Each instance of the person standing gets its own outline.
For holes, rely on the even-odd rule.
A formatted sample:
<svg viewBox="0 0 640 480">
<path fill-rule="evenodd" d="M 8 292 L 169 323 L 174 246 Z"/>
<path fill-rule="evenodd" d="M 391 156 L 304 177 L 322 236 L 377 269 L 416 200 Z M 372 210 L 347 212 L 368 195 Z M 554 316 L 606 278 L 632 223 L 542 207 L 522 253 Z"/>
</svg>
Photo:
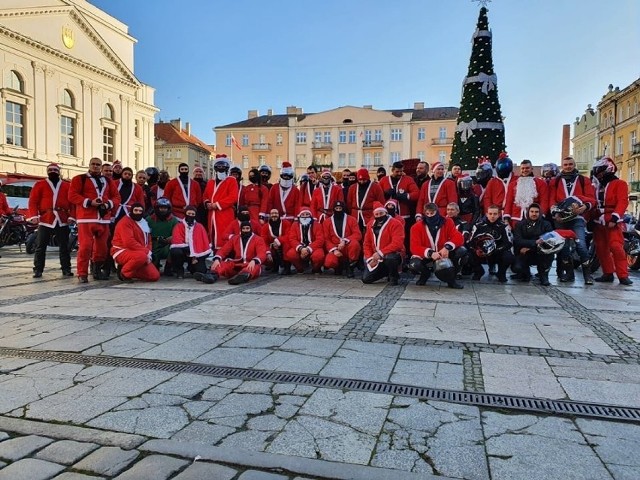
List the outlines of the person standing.
<svg viewBox="0 0 640 480">
<path fill-rule="evenodd" d="M 445 178 L 445 168 L 443 162 L 437 162 L 432 165 L 432 177 L 427 182 L 423 184 L 418 196 L 415 215 L 417 220 L 421 217 L 424 210 L 424 206 L 428 203 L 435 203 L 438 207 L 441 216 L 446 216 L 446 208 L 449 203 L 454 202 L 458 203 L 458 198 L 456 182 Z"/>
<path fill-rule="evenodd" d="M 293 182 L 294 171 L 290 162 L 283 162 L 280 175 L 280 181 L 270 189 L 267 208 L 270 212 L 274 208 L 278 210 L 280 217 L 284 220 L 291 220 L 295 219 L 300 211 L 300 192 Z"/>
<path fill-rule="evenodd" d="M 333 207 L 337 201 L 344 202 L 343 189 L 339 186 L 335 184 L 330 170 L 325 168 L 321 174 L 319 187 L 314 190 L 311 203 L 311 211 L 313 216 L 318 222 L 322 224 L 326 218 L 333 214 Z"/>
<path fill-rule="evenodd" d="M 268 203 L 269 189 L 260 183 L 261 179 L 258 169 L 252 168 L 249 172 L 248 176 L 249 180 L 249 184 L 243 187 L 240 193 L 239 205 L 244 205 L 248 207 L 250 216 L 252 222 L 264 222 L 268 215 L 267 205 Z"/>
<path fill-rule="evenodd" d="M 378 182 L 371 182 L 368 170 L 366 168 L 362 168 L 357 171 L 357 184 L 350 188 L 349 194 L 347 200 L 347 212 L 355 218 L 359 226 L 361 233 L 364 233 L 366 226 L 373 217 L 373 206 L 375 202 L 384 203 L 384 194 Z"/>
<path fill-rule="evenodd" d="M 184 218 L 184 213 L 186 206 L 191 205 L 196 206 L 202 202 L 202 193 L 199 184 L 194 180 L 189 178 L 189 166 L 185 163 L 181 163 L 178 168 L 179 177 L 169 180 L 165 187 L 163 196 L 171 202 L 174 216 L 180 219 Z"/>
<path fill-rule="evenodd" d="M 41 278 L 44 269 L 46 257 L 46 250 L 52 235 L 56 236 L 59 249 L 60 264 L 63 276 L 72 276 L 69 243 L 69 224 L 73 222 L 72 213 L 72 205 L 68 198 L 69 192 L 69 183 L 63 181 L 60 177 L 60 168 L 58 164 L 52 163 L 47 166 L 47 179 L 40 180 L 34 184 L 29 197 L 29 216 L 28 221 L 38 225 L 35 247 L 33 278 Z"/>
<path fill-rule="evenodd" d="M 238 185 L 237 180 L 233 177 L 228 176 L 230 165 L 226 156 L 218 156 L 214 165 L 214 171 L 215 177 L 208 182 L 204 194 L 204 205 L 209 213 L 208 223 L 209 227 L 209 234 L 212 248 L 214 252 L 223 246 L 226 241 L 223 237 L 230 223 L 234 221 L 236 204 L 238 197 Z"/>
<path fill-rule="evenodd" d="M 511 227 L 514 228 L 517 223 L 525 218 L 529 206 L 535 203 L 539 206 L 540 213 L 545 216 L 548 212 L 548 198 L 547 183 L 541 178 L 534 177 L 533 168 L 531 161 L 524 159 L 520 165 L 520 176 L 508 186 L 503 217 L 511 222 Z"/>
</svg>

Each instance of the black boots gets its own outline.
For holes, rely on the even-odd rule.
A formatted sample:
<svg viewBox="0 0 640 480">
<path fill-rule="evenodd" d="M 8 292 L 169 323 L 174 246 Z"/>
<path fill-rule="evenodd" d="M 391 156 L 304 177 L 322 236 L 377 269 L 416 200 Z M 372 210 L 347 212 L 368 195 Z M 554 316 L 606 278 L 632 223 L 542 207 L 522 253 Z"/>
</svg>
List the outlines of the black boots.
<svg viewBox="0 0 640 480">
<path fill-rule="evenodd" d="M 416 281 L 416 285 L 420 286 L 424 286 L 430 277 L 431 273 L 430 269 L 425 269 L 424 271 L 420 273 L 419 279 Z"/>
<path fill-rule="evenodd" d="M 562 265 L 563 273 L 559 280 L 562 282 L 570 282 L 575 281 L 575 276 L 574 271 L 573 262 L 570 258 L 569 260 L 563 260 Z"/>
<path fill-rule="evenodd" d="M 228 280 L 228 284 L 233 285 L 238 285 L 243 284 L 249 281 L 250 277 L 250 273 L 242 272 L 237 274 L 233 277 Z"/>
<path fill-rule="evenodd" d="M 104 271 L 105 266 L 105 262 L 96 262 L 92 264 L 92 273 L 94 280 L 108 280 L 109 278 L 109 273 Z"/>
<path fill-rule="evenodd" d="M 595 278 L 594 280 L 597 282 L 602 283 L 613 283 L 614 279 L 614 278 L 613 274 L 604 274 L 600 276 Z"/>
<path fill-rule="evenodd" d="M 540 280 L 540 284 L 543 286 L 550 286 L 549 277 L 549 269 L 545 269 L 547 270 L 542 270 L 538 272 L 538 275 Z"/>
<path fill-rule="evenodd" d="M 591 274 L 591 267 L 589 262 L 586 262 L 582 264 L 582 269 L 583 277 L 585 285 L 593 285 L 594 281 L 594 279 L 592 275 Z"/>
</svg>

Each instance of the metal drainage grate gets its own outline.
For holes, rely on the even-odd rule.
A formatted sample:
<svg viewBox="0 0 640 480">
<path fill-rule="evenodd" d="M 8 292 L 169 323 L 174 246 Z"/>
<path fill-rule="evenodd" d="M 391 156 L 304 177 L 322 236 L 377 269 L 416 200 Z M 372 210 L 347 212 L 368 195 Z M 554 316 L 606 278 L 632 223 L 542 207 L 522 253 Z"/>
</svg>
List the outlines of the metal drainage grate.
<svg viewBox="0 0 640 480">
<path fill-rule="evenodd" d="M 289 383 L 319 387 L 387 394 L 485 407 L 560 415 L 591 417 L 640 423 L 640 408 L 629 407 L 565 400 L 557 400 L 429 388 L 398 384 L 283 372 L 273 372 L 253 369 L 217 366 L 201 364 L 174 362 L 146 359 L 135 359 L 56 352 L 6 348 L 0 346 L 0 356 L 17 357 L 38 360 L 99 366 L 143 369 L 179 373 L 186 373 L 246 380 L 254 380 L 278 383 Z"/>
</svg>

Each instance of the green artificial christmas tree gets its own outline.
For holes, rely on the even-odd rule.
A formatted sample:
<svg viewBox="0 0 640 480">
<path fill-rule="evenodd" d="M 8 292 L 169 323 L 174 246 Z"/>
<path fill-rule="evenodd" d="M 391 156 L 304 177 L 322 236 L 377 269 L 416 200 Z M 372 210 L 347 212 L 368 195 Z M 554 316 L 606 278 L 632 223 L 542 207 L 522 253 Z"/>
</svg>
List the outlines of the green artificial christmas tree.
<svg viewBox="0 0 640 480">
<path fill-rule="evenodd" d="M 461 104 L 453 144 L 451 159 L 453 163 L 460 163 L 465 170 L 475 170 L 480 156 L 487 156 L 494 165 L 499 155 L 505 148 L 504 126 L 498 97 L 497 82 L 497 77 L 494 71 L 492 56 L 492 34 L 488 26 L 487 8 L 483 5 L 479 14 L 476 30 L 473 35 L 473 44 L 468 73 L 463 82 L 463 88 Z"/>
</svg>

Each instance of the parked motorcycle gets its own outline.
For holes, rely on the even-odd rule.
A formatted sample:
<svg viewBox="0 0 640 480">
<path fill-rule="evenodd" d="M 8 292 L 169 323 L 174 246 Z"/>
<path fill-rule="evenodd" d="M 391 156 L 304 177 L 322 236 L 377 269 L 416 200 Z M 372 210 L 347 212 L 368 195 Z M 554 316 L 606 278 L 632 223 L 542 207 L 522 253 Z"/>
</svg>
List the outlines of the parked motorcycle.
<svg viewBox="0 0 640 480">
<path fill-rule="evenodd" d="M 0 227 L 0 247 L 8 245 L 20 245 L 25 242 L 28 232 L 27 222 L 22 214 L 18 213 L 18 207 L 17 205 L 9 215 L 2 215 L 2 224 Z"/>
<path fill-rule="evenodd" d="M 69 236 L 68 240 L 69 250 L 71 252 L 78 249 L 78 238 L 77 225 L 78 224 L 74 223 L 69 226 Z M 25 243 L 26 253 L 31 255 L 35 253 L 37 233 L 37 225 L 35 225 L 35 230 L 28 234 Z M 48 246 L 54 247 L 58 247 L 59 243 L 55 235 L 51 235 Z"/>
</svg>

